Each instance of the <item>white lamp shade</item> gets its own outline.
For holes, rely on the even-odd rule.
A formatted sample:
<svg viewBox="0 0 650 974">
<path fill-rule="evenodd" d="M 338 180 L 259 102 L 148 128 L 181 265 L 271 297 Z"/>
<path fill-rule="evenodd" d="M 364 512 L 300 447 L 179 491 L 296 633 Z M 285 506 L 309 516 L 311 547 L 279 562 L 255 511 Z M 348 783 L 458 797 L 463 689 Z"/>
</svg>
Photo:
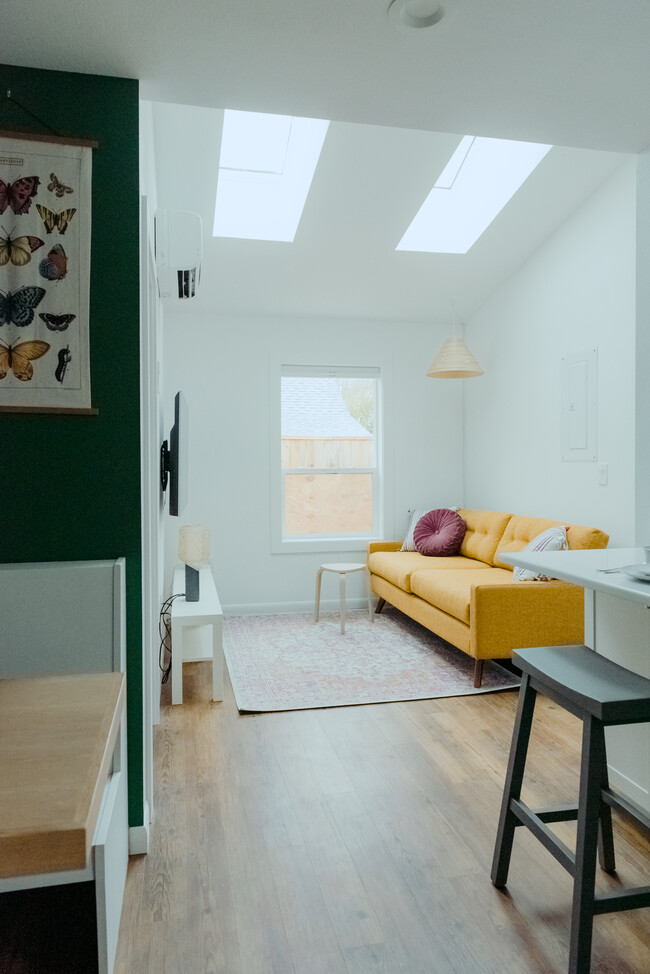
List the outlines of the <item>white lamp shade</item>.
<svg viewBox="0 0 650 974">
<path fill-rule="evenodd" d="M 483 370 L 468 348 L 463 339 L 457 338 L 449 338 L 444 343 L 437 355 L 429 367 L 426 374 L 431 377 L 438 378 L 465 378 L 483 375 Z"/>
<path fill-rule="evenodd" d="M 178 556 L 181 561 L 195 567 L 208 561 L 210 554 L 210 532 L 207 527 L 200 525 L 184 525 L 179 530 L 179 537 Z"/>
</svg>

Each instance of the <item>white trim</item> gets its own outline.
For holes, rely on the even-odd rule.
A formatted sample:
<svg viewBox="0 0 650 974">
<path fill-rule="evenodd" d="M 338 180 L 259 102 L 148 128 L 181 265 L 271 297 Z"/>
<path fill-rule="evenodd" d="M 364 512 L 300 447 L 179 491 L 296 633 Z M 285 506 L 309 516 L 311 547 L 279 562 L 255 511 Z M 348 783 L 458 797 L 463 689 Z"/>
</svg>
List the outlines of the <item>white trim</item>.
<svg viewBox="0 0 650 974">
<path fill-rule="evenodd" d="M 272 553 L 279 554 L 343 552 L 363 551 L 365 557 L 366 548 L 370 542 L 382 540 L 381 534 L 364 537 L 355 536 L 347 538 L 339 536 L 329 539 L 319 536 L 309 537 L 309 536 L 277 540 L 276 546 L 271 549 Z"/>
<path fill-rule="evenodd" d="M 313 365 L 301 365 L 282 363 L 280 367 L 281 371 L 281 376 L 285 377 L 328 378 L 374 378 L 378 379 L 382 376 L 380 366 L 335 366 Z"/>
<path fill-rule="evenodd" d="M 157 326 L 158 299 L 155 264 L 148 199 L 143 195 L 140 200 L 140 342 L 141 424 L 141 528 L 142 550 L 141 564 L 142 616 L 142 678 L 143 796 L 146 807 L 153 809 L 154 797 L 153 752 L 153 724 L 160 722 L 158 667 L 157 661 L 158 643 L 157 619 L 158 613 L 158 572 L 159 550 L 158 515 L 159 495 L 158 452 Z"/>
<path fill-rule="evenodd" d="M 16 876 L 0 878 L 0 894 L 10 892 L 22 890 L 63 885 L 90 881 L 94 880 L 94 868 L 92 858 L 86 867 L 81 869 L 39 874 Z"/>
<path fill-rule="evenodd" d="M 129 827 L 129 855 L 145 854 L 149 852 L 150 834 L 150 808 L 149 804 L 145 799 L 143 808 L 144 820 L 142 826 Z"/>
<path fill-rule="evenodd" d="M 384 391 L 382 379 L 384 372 L 383 366 L 351 365 L 335 366 L 322 364 L 302 365 L 272 362 L 270 372 L 269 435 L 270 457 L 270 549 L 272 554 L 347 552 L 365 550 L 368 543 L 383 538 L 385 504 L 383 468 L 384 447 Z M 281 381 L 283 377 L 375 378 L 375 411 L 376 431 L 374 435 L 375 466 L 371 468 L 283 469 L 281 458 Z M 305 474 L 370 473 L 372 477 L 373 528 L 372 532 L 331 536 L 285 536 L 284 515 L 284 478 L 287 473 Z"/>
<path fill-rule="evenodd" d="M 292 602 L 249 603 L 226 605 L 222 606 L 223 616 L 239 616 L 314 613 L 314 599 L 308 601 Z M 340 602 L 338 598 L 320 601 L 320 614 L 331 611 L 338 613 L 340 609 Z M 348 609 L 362 608 L 367 611 L 368 605 L 367 596 L 356 598 L 350 598 L 346 596 L 346 605 Z"/>
</svg>

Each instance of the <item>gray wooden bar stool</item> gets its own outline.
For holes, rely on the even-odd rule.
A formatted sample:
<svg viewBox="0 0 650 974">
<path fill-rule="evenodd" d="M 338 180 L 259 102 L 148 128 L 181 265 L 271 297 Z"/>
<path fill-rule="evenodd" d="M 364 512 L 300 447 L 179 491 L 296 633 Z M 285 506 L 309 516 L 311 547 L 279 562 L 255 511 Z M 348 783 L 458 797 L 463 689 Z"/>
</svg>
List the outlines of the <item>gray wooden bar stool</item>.
<svg viewBox="0 0 650 974">
<path fill-rule="evenodd" d="M 524 824 L 574 878 L 568 973 L 573 974 L 590 974 L 593 919 L 595 915 L 650 906 L 650 886 L 595 893 L 596 856 L 604 872 L 615 873 L 611 807 L 621 809 L 650 829 L 650 822 L 637 808 L 609 788 L 604 731 L 605 726 L 650 722 L 650 680 L 629 671 L 582 645 L 518 649 L 513 656 L 514 665 L 522 669 L 522 680 L 494 853 L 491 876 L 494 886 L 504 887 L 507 881 L 515 829 Z M 531 810 L 520 798 L 535 702 L 538 692 L 581 719 L 583 728 L 579 797 L 577 805 Z M 577 838 L 575 854 L 548 828 L 548 823 L 577 820 Z"/>
</svg>

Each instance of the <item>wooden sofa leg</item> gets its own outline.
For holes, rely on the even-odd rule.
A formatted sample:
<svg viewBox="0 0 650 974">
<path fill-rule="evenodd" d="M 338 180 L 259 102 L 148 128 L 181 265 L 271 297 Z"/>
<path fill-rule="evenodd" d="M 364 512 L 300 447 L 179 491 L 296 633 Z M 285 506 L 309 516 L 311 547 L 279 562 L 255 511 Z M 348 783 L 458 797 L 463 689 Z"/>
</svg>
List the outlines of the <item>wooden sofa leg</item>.
<svg viewBox="0 0 650 974">
<path fill-rule="evenodd" d="M 375 610 L 375 614 L 379 614 L 382 610 L 386 600 L 383 598 L 379 597 L 378 600 Z"/>
<path fill-rule="evenodd" d="M 483 659 L 475 659 L 474 678 L 474 687 L 479 689 L 482 685 L 483 673 L 485 660 Z"/>
</svg>

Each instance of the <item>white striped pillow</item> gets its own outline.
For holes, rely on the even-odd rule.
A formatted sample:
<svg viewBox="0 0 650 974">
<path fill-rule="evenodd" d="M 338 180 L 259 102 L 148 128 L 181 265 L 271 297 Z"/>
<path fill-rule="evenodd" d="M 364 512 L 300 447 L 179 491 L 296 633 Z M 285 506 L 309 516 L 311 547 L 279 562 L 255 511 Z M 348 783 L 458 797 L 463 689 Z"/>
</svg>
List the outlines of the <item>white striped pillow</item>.
<svg viewBox="0 0 650 974">
<path fill-rule="evenodd" d="M 565 526 L 554 526 L 542 532 L 529 542 L 523 551 L 528 552 L 563 550 L 568 549 L 568 545 Z M 550 577 L 542 573 L 515 566 L 513 573 L 514 581 L 524 581 L 528 580 L 547 581 Z"/>
<path fill-rule="evenodd" d="M 400 551 L 417 551 L 414 540 L 414 531 L 417 524 L 422 517 L 429 512 L 429 509 L 422 510 L 410 509 L 408 510 L 409 522 L 407 532 Z"/>
</svg>

